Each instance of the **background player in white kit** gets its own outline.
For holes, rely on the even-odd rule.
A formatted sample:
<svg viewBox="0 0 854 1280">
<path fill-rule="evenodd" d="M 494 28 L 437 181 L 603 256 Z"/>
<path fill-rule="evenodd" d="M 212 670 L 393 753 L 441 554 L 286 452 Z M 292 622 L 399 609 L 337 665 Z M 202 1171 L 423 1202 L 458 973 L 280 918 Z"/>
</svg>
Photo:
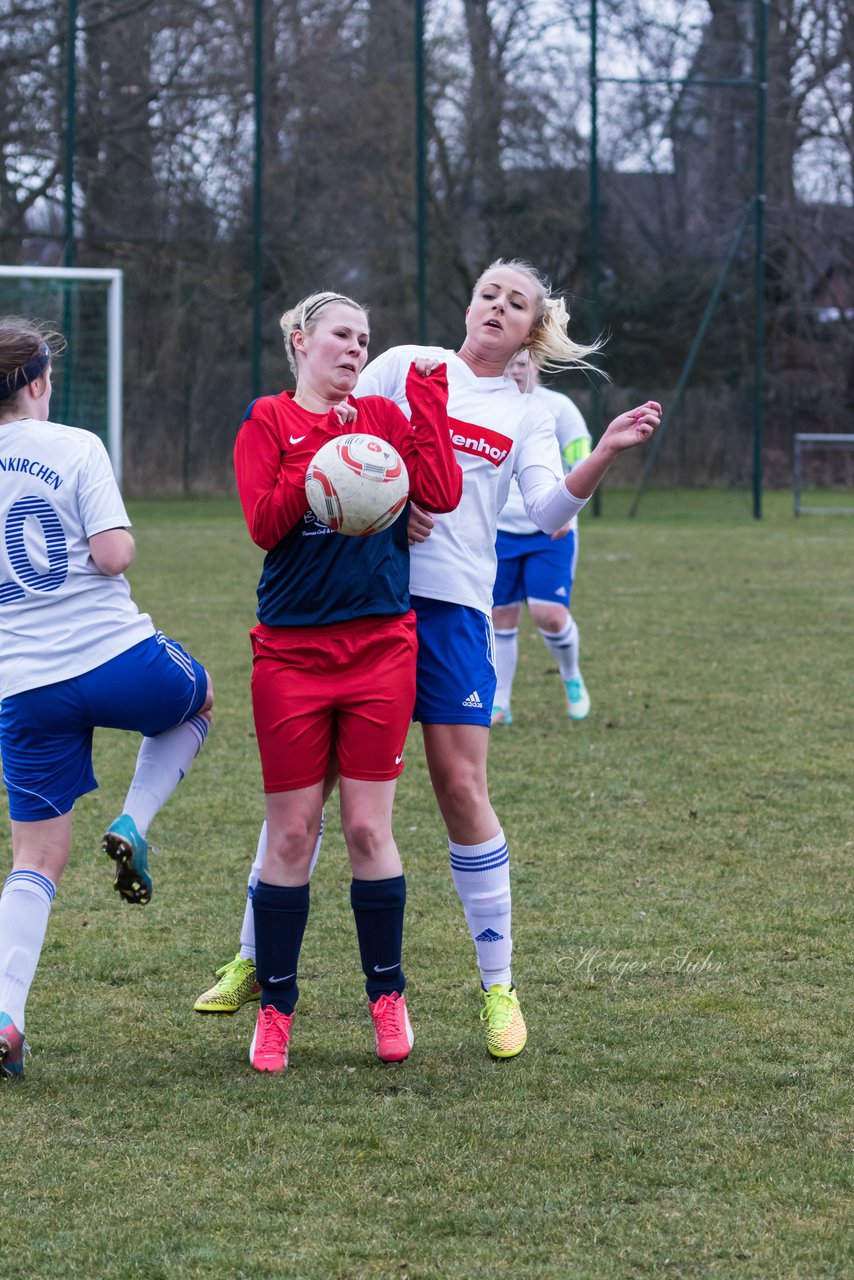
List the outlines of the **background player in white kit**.
<svg viewBox="0 0 854 1280">
<path fill-rule="evenodd" d="M 11 821 L 13 866 L 0 895 L 0 1077 L 23 1075 L 25 1002 L 36 971 L 56 887 L 70 855 L 74 802 L 97 785 L 91 766 L 93 727 L 132 729 L 145 735 L 124 810 L 104 835 L 103 850 L 116 862 L 115 887 L 127 902 L 147 903 L 152 893 L 145 837 L 149 823 L 190 767 L 207 735 L 213 696 L 208 674 L 180 645 L 156 631 L 149 617 L 136 609 L 123 573 L 135 555 L 128 519 L 104 446 L 92 432 L 49 422 L 52 354 L 62 341 L 27 320 L 0 317 L 0 744 Z"/>
<path fill-rule="evenodd" d="M 583 365 L 593 348 L 576 345 L 567 335 L 568 312 L 529 263 L 496 261 L 478 279 L 465 317 L 466 335 L 459 352 L 435 347 L 394 347 L 370 363 L 359 378 L 357 395 L 380 395 L 396 401 L 407 414 L 406 375 L 413 360 L 434 359 L 446 364 L 449 388 L 448 413 L 455 452 L 463 472 L 463 496 L 455 512 L 435 517 L 424 516 L 412 547 L 410 590 L 418 626 L 419 646 L 415 719 L 421 721 L 430 778 L 448 832 L 451 869 L 477 953 L 489 1053 L 498 1058 L 511 1058 L 523 1050 L 527 1035 L 510 969 L 511 950 L 509 856 L 505 837 L 489 799 L 486 764 L 495 681 L 491 616 L 497 514 L 505 504 L 513 474 L 518 478 L 528 516 L 542 529 L 554 532 L 578 514 L 619 452 L 648 440 L 660 419 L 660 407 L 652 401 L 614 419 L 589 457 L 564 479 L 552 416 L 504 375 L 507 364 L 517 351 L 526 347 L 544 369 Z"/>
<path fill-rule="evenodd" d="M 569 610 L 578 549 L 577 517 L 551 535 L 542 532 L 527 517 L 521 492 L 514 479 L 507 502 L 499 515 L 496 548 L 498 564 L 493 593 L 493 613 L 497 682 L 492 724 L 512 724 L 511 697 L 518 656 L 518 629 L 523 602 L 527 601 L 531 619 L 539 630 L 546 647 L 556 659 L 565 690 L 568 716 L 580 721 L 589 714 L 590 700 L 579 666 L 579 629 Z M 540 385 L 538 368 L 525 349 L 509 362 L 507 372 L 523 394 L 530 394 L 553 414 L 562 464 L 566 473 L 590 454 L 591 438 L 582 414 L 568 397 Z"/>
</svg>

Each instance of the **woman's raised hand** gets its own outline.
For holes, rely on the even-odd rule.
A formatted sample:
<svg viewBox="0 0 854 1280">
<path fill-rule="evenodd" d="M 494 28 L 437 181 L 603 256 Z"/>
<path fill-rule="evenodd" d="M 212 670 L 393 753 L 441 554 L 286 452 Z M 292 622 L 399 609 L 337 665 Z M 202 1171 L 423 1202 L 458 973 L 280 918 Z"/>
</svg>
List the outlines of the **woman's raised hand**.
<svg viewBox="0 0 854 1280">
<path fill-rule="evenodd" d="M 650 401 L 615 418 L 607 427 L 600 442 L 609 446 L 617 452 L 642 444 L 650 438 L 661 419 L 661 406 L 656 402 Z"/>
<path fill-rule="evenodd" d="M 429 358 L 423 357 L 413 361 L 412 366 L 420 376 L 425 377 L 434 371 L 442 362 L 435 358 Z"/>
</svg>

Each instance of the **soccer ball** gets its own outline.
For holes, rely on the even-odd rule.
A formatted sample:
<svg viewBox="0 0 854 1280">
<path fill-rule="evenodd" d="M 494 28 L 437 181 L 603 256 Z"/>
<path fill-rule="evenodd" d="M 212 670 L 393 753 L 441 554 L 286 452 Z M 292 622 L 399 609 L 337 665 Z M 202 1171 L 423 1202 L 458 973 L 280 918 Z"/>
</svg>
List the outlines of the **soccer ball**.
<svg viewBox="0 0 854 1280">
<path fill-rule="evenodd" d="M 396 520 L 408 500 L 409 482 L 406 466 L 395 448 L 385 440 L 366 434 L 348 434 L 330 440 L 317 451 L 307 469 L 305 483 L 306 496 L 312 511 L 320 522 L 337 532 L 353 536 L 368 536 L 384 530 Z"/>
</svg>

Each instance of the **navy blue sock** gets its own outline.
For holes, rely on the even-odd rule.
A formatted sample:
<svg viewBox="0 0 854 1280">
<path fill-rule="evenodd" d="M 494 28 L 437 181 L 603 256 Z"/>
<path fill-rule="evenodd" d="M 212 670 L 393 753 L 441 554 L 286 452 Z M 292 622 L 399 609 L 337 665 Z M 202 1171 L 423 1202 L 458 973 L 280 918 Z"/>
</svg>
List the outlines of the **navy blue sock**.
<svg viewBox="0 0 854 1280">
<path fill-rule="evenodd" d="M 299 992 L 296 979 L 300 951 L 309 912 L 309 884 L 294 887 L 272 885 L 258 880 L 252 899 L 256 941 L 256 961 L 257 979 L 262 989 L 261 1006 L 273 1005 L 279 1012 L 288 1015 L 293 1013 Z"/>
<path fill-rule="evenodd" d="M 366 978 L 366 990 L 369 998 L 373 1003 L 383 994 L 402 993 L 405 986 L 405 978 L 401 966 L 403 925 L 406 896 L 405 876 L 372 881 L 353 878 L 351 884 L 351 904 L 355 919 L 362 965 Z"/>
</svg>

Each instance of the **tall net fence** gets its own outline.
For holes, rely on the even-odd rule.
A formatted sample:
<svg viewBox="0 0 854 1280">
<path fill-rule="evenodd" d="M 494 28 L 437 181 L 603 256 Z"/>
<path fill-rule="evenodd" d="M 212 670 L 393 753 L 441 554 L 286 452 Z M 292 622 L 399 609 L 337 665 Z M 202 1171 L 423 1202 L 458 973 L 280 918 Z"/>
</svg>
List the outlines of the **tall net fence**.
<svg viewBox="0 0 854 1280">
<path fill-rule="evenodd" d="M 755 71 L 758 0 L 599 1 L 596 40 L 590 30 L 591 5 L 559 0 L 333 0 L 145 0 L 131 8 L 117 0 L 77 0 L 77 23 L 69 39 L 68 9 L 34 0 L 26 35 L 9 46 L 0 152 L 0 256 L 5 261 L 121 267 L 125 281 L 125 446 L 127 486 L 131 492 L 189 492 L 230 488 L 233 437 L 254 391 L 277 392 L 289 377 L 276 323 L 281 312 L 312 291 L 329 288 L 354 296 L 371 310 L 372 353 L 423 337 L 440 346 L 459 347 L 470 289 L 481 269 L 495 257 L 530 259 L 570 299 L 573 337 L 606 336 L 601 417 L 636 395 L 670 402 L 746 202 L 753 200 L 759 123 L 755 93 L 743 86 Z M 851 429 L 854 418 L 854 11 L 843 1 L 776 0 L 768 33 L 764 287 L 766 317 L 763 464 L 767 485 L 789 485 L 795 432 Z M 755 324 L 753 231 L 738 249 L 653 475 L 654 484 L 751 485 Z M 590 211 L 591 49 L 598 52 L 600 199 Z M 73 350 L 68 413 L 84 413 L 85 357 Z M 591 238 L 600 237 L 600 315 L 591 304 Z M 579 375 L 559 382 L 591 414 L 589 383 Z M 608 483 L 636 481 L 635 458 Z M 846 484 L 839 458 L 827 465 L 832 482 Z"/>
</svg>

